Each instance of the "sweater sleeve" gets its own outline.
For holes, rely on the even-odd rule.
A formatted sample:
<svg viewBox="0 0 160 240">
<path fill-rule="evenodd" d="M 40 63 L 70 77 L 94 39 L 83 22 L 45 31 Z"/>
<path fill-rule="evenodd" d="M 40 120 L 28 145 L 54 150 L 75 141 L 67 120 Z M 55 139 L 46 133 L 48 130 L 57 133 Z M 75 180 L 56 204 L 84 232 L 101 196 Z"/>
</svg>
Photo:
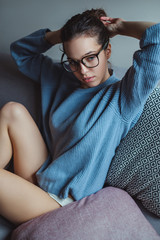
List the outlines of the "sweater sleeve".
<svg viewBox="0 0 160 240">
<path fill-rule="evenodd" d="M 124 119 L 128 121 L 132 121 L 136 123 L 140 114 L 140 110 L 142 111 L 144 105 L 148 97 L 157 84 L 160 79 L 160 24 L 156 24 L 147 29 L 146 29 L 140 42 L 140 50 L 136 51 L 133 57 L 133 64 L 131 68 L 127 72 L 121 82 L 120 108 L 120 111 Z"/>
<path fill-rule="evenodd" d="M 52 47 L 52 45 L 47 42 L 44 38 L 46 32 L 50 30 L 48 29 L 41 29 L 19 40 L 12 43 L 10 47 L 11 53 L 11 54 L 17 65 L 19 70 L 24 74 L 30 78 L 38 82 L 40 79 L 41 70 L 43 61 L 45 57 L 42 53 L 46 52 L 48 49 Z"/>
</svg>

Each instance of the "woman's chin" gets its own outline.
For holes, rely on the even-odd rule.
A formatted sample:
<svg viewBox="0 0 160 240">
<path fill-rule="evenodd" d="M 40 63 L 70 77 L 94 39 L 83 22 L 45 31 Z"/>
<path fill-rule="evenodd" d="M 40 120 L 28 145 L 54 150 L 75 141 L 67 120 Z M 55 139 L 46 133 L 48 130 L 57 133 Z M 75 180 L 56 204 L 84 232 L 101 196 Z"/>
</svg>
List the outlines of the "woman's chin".
<svg viewBox="0 0 160 240">
<path fill-rule="evenodd" d="M 97 86 L 101 84 L 102 82 L 103 84 L 103 81 L 99 81 L 93 80 L 95 81 L 86 82 L 82 82 L 82 88 L 92 88 Z"/>
</svg>

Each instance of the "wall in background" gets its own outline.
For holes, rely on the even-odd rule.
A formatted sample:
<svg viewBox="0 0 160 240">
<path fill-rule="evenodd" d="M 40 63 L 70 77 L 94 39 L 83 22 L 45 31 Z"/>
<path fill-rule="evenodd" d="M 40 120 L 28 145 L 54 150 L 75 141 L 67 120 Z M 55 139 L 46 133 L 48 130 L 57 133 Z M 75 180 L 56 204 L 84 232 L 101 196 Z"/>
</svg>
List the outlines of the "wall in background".
<svg viewBox="0 0 160 240">
<path fill-rule="evenodd" d="M 82 0 L 76 1 L 78 0 L 0 0 L 0 52 L 9 53 L 9 49 L 10 43 L 38 29 L 47 27 L 53 30 L 60 28 L 71 16 L 86 9 L 97 8 L 101 7 L 105 9 L 109 16 L 114 17 L 120 17 L 126 20 L 132 21 L 133 20 L 144 20 L 156 22 L 160 22 L 160 0 L 136 0 L 132 1 L 126 0 L 94 0 L 90 1 Z M 122 67 L 129 67 L 132 63 L 132 56 L 134 51 L 139 48 L 139 44 L 138 40 L 127 37 L 117 36 L 111 40 L 112 47 L 112 51 L 111 64 Z M 61 53 L 58 46 L 57 46 L 49 50 L 47 54 L 51 56 L 56 60 L 60 60 Z"/>
</svg>

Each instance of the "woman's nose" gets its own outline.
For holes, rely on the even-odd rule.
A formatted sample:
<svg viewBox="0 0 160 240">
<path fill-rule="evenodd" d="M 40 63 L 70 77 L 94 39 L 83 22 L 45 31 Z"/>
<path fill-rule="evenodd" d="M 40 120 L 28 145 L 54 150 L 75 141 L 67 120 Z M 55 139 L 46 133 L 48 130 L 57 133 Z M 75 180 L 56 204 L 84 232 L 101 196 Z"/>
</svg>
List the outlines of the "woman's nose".
<svg viewBox="0 0 160 240">
<path fill-rule="evenodd" d="M 80 63 L 79 64 L 80 70 L 82 74 L 85 74 L 88 70 L 88 69 L 84 64 Z"/>
</svg>

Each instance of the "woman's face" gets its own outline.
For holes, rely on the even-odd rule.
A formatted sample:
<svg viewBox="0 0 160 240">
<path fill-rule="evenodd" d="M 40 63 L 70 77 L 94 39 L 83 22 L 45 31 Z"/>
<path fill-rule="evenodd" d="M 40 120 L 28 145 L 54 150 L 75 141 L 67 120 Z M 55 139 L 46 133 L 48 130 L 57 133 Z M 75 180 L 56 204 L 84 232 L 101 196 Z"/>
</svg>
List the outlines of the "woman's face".
<svg viewBox="0 0 160 240">
<path fill-rule="evenodd" d="M 83 89 L 84 88 L 88 88 L 97 86 L 108 79 L 110 77 L 108 69 L 107 61 L 109 58 L 111 54 L 111 45 L 109 44 L 107 49 L 106 50 L 102 50 L 98 56 L 99 60 L 99 65 L 93 68 L 88 68 L 85 66 L 80 62 L 79 65 L 78 70 L 73 74 L 81 81 Z M 92 54 L 97 54 L 102 48 L 102 46 L 97 43 L 97 40 L 95 36 L 95 38 L 83 35 L 82 36 L 76 37 L 69 41 L 64 43 L 65 52 L 66 52 L 68 58 L 76 61 L 80 61 L 83 57 L 85 57 Z"/>
</svg>

